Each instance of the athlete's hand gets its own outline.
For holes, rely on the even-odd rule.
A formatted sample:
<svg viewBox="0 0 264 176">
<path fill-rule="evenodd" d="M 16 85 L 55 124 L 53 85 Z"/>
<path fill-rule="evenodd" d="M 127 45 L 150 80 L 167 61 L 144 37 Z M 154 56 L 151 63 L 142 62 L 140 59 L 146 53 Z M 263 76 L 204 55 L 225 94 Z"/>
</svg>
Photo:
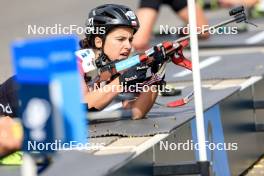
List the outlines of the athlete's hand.
<svg viewBox="0 0 264 176">
<path fill-rule="evenodd" d="M 10 152 L 17 150 L 21 147 L 22 142 L 23 134 L 22 128 L 20 123 L 7 116 L 3 117 L 0 117 L 0 156 L 3 155 L 7 154 Z"/>
<path fill-rule="evenodd" d="M 166 52 L 164 47 L 162 46 L 160 47 L 154 46 L 154 54 L 153 56 L 154 60 L 152 64 L 151 65 L 151 69 L 152 73 L 157 73 L 160 67 L 160 64 L 164 63 L 164 62 L 167 58 Z"/>
</svg>

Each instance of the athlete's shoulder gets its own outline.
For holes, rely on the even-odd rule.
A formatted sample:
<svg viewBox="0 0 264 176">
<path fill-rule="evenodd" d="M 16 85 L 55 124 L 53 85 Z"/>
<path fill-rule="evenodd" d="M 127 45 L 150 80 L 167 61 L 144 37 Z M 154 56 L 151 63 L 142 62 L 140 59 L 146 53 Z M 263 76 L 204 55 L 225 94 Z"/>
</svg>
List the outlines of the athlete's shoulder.
<svg viewBox="0 0 264 176">
<path fill-rule="evenodd" d="M 87 73 L 91 71 L 96 69 L 95 63 L 94 62 L 95 58 L 95 54 L 93 50 L 91 49 L 83 49 L 76 51 L 75 54 L 76 55 L 78 59 L 78 63 L 81 68 L 81 71 L 85 73 Z"/>
<path fill-rule="evenodd" d="M 93 50 L 91 49 L 81 49 L 75 52 L 75 53 L 77 57 L 83 60 L 88 59 L 92 59 L 90 58 L 94 59 L 95 58 L 95 54 Z"/>
</svg>

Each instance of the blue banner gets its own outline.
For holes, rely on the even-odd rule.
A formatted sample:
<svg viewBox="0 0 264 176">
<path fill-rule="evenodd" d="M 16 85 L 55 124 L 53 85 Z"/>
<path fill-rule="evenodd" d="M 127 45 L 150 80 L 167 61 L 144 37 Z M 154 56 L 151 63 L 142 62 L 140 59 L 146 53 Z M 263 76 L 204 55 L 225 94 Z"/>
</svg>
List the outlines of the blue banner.
<svg viewBox="0 0 264 176">
<path fill-rule="evenodd" d="M 15 41 L 12 45 L 12 49 L 14 68 L 19 86 L 19 97 L 21 101 L 20 112 L 20 116 L 23 122 L 25 137 L 23 148 L 26 151 L 52 152 L 64 146 L 71 147 L 68 145 L 63 144 L 72 142 L 85 144 L 87 141 L 87 127 L 84 109 L 81 103 L 81 98 L 80 77 L 77 70 L 77 61 L 74 53 L 77 48 L 77 38 L 74 36 L 62 36 L 43 39 L 35 39 Z"/>
</svg>

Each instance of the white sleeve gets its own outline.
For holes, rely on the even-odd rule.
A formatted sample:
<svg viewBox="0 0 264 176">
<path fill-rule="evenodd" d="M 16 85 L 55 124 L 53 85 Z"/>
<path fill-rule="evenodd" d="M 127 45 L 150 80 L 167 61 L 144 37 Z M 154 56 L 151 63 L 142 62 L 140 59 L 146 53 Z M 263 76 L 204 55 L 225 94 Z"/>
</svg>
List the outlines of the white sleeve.
<svg viewBox="0 0 264 176">
<path fill-rule="evenodd" d="M 78 61 L 78 66 L 82 68 L 79 68 L 82 72 L 87 73 L 97 69 L 97 68 L 94 62 L 95 58 L 95 54 L 92 49 L 81 49 L 83 50 L 79 50 L 75 52 L 76 57 L 77 55 Z"/>
</svg>

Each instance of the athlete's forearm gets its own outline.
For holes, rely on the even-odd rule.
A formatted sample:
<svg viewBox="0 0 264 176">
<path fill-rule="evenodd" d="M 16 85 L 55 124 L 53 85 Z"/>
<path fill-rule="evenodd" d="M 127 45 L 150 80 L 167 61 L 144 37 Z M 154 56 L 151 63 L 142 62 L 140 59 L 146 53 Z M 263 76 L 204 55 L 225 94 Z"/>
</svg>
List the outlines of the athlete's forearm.
<svg viewBox="0 0 264 176">
<path fill-rule="evenodd" d="M 144 117 L 150 110 L 155 102 L 156 98 L 157 98 L 158 92 L 154 86 L 156 85 L 152 85 L 152 90 L 154 89 L 155 91 L 151 91 L 151 89 L 148 90 L 150 91 L 140 93 L 139 97 L 135 100 L 136 101 L 131 102 L 130 107 L 132 111 L 133 117 L 131 118 L 136 119 L 140 119 Z"/>
<path fill-rule="evenodd" d="M 93 107 L 100 110 L 102 109 L 110 103 L 113 99 L 115 97 L 120 93 L 121 89 L 121 88 L 119 85 L 119 78 L 116 78 L 110 83 L 101 88 L 90 91 L 86 90 L 84 94 L 84 100 L 87 104 L 88 103 L 89 108 L 93 108 Z"/>
</svg>

